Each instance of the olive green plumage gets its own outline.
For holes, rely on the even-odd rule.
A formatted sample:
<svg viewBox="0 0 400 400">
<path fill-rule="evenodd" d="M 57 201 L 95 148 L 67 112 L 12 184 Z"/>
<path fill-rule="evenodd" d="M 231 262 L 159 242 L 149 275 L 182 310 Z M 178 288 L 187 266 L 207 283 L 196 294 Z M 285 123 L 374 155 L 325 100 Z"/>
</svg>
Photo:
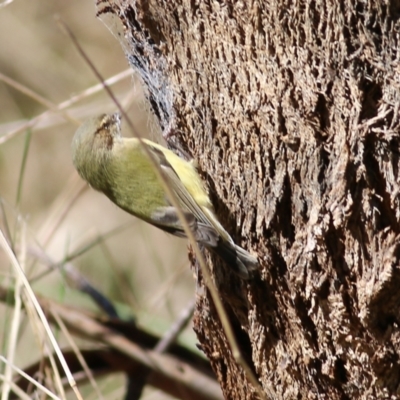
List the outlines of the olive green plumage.
<svg viewBox="0 0 400 400">
<path fill-rule="evenodd" d="M 160 167 L 162 174 L 173 192 L 197 241 L 219 255 L 232 267 L 234 272 L 246 280 L 249 276 L 249 271 L 256 268 L 258 264 L 257 258 L 235 244 L 229 235 L 215 217 L 211 203 L 200 177 L 192 163 L 185 161 L 163 146 L 144 139 L 141 144 L 139 139 L 121 137 L 120 114 L 104 115 L 89 119 L 82 124 L 75 134 L 72 145 L 73 162 L 80 175 L 95 189 L 102 192 L 121 208 L 133 215 L 176 236 L 186 237 L 183 227 L 176 210 L 170 203 L 153 164 L 143 146 L 147 147 L 153 158 Z"/>
</svg>

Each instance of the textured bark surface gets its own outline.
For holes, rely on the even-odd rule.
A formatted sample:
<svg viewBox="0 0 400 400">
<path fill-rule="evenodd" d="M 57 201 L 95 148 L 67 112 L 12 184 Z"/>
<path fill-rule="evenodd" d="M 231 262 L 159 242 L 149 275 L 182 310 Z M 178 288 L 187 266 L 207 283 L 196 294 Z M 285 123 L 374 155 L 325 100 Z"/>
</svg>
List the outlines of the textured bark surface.
<svg viewBox="0 0 400 400">
<path fill-rule="evenodd" d="M 396 1 L 233 1 L 103 0 L 98 3 L 99 15 L 108 23 L 121 19 L 123 27 L 117 28 L 131 64 L 138 69 L 147 87 L 151 106 L 162 128 L 175 134 L 169 142 L 176 141 L 194 156 L 209 185 L 218 216 L 239 244 L 258 255 L 261 262 L 260 273 L 250 282 L 244 283 L 230 273 L 228 267 L 213 259 L 213 274 L 241 346 L 241 351 L 265 390 L 273 390 L 275 399 L 355 399 L 400 398 L 400 342 L 399 193 L 400 7 Z M 208 292 L 199 290 L 194 330 L 217 375 L 227 399 L 256 399 L 255 391 L 235 361 Z M 198 275 L 200 289 L 204 283 Z"/>
</svg>

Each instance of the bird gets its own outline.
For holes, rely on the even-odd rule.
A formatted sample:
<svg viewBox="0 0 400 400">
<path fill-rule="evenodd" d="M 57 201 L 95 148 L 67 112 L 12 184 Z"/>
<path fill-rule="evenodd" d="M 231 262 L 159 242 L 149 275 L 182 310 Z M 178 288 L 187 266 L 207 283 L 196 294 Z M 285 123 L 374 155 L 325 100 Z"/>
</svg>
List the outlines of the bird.
<svg viewBox="0 0 400 400">
<path fill-rule="evenodd" d="M 101 192 L 120 208 L 146 222 L 178 237 L 187 237 L 177 210 L 169 199 L 161 179 L 165 181 L 173 193 L 179 206 L 196 241 L 222 258 L 240 278 L 249 279 L 252 271 L 258 268 L 258 258 L 236 244 L 218 220 L 207 192 L 193 162 L 186 161 L 165 147 L 146 139 L 126 138 L 121 135 L 121 117 L 119 113 L 112 114 L 104 114 L 85 120 L 77 130 L 72 141 L 72 157 L 73 163 L 80 176 L 94 189 Z M 154 162 L 158 165 L 162 178 L 156 169 Z"/>
</svg>

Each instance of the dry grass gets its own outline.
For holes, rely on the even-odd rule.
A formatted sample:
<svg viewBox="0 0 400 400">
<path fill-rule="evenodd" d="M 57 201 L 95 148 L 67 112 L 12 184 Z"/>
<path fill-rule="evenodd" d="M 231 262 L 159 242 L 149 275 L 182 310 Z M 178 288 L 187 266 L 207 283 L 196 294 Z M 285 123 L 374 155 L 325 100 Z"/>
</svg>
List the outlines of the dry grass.
<svg viewBox="0 0 400 400">
<path fill-rule="evenodd" d="M 103 24 L 96 19 L 93 1 L 37 2 L 23 0 L 14 2 L 0 9 L 0 72 L 3 76 L 0 81 L 0 192 L 4 211 L 1 217 L 1 229 L 15 253 L 35 292 L 45 297 L 76 306 L 95 309 L 86 297 L 67 286 L 61 269 L 50 269 L 43 261 L 43 254 L 57 262 L 104 235 L 104 239 L 72 261 L 74 266 L 114 302 L 127 304 L 134 315 L 151 315 L 154 321 L 150 327 L 163 330 L 193 296 L 193 287 L 185 251 L 185 242 L 174 238 L 145 225 L 116 208 L 102 195 L 84 187 L 72 166 L 70 152 L 71 139 L 80 119 L 116 108 L 103 91 L 89 95 L 88 89 L 99 83 L 69 40 L 58 27 L 54 18 L 56 14 L 68 25 L 104 77 L 109 78 L 126 70 L 128 66 L 120 46 Z M 22 369 L 45 354 L 43 323 L 39 321 L 30 303 L 23 295 L 22 282 L 6 253 L 2 251 L 0 255 L 1 286 L 16 290 L 16 306 L 0 305 L 1 353 L 14 365 Z M 129 77 L 112 86 L 118 98 L 125 104 L 138 129 L 146 130 L 147 118 L 142 111 L 143 107 L 140 86 Z M 120 398 L 123 392 L 120 381 L 105 379 L 98 383 L 98 388 L 82 388 L 85 399 L 98 398 L 101 392 L 106 399 Z M 58 341 L 62 346 L 68 343 L 67 336 L 52 327 Z M 25 93 L 5 82 L 6 76 L 23 86 Z M 52 388 L 61 398 L 75 396 L 63 395 L 60 383 Z M 149 391 L 145 398 L 162 398 L 160 394 Z M 62 103 L 71 101 L 62 111 L 53 111 Z M 5 364 L 0 362 L 0 372 L 4 374 Z M 7 393 L 2 392 L 2 400 L 8 398 Z M 119 226 L 124 228 L 107 235 Z M 76 102 L 73 97 L 80 94 L 81 98 Z"/>
</svg>

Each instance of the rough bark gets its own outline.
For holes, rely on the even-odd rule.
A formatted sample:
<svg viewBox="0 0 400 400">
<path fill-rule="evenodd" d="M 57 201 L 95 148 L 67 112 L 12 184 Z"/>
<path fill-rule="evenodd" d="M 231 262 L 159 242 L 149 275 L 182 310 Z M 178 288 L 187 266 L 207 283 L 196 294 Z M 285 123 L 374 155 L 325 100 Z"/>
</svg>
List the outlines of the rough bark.
<svg viewBox="0 0 400 400">
<path fill-rule="evenodd" d="M 233 1 L 103 0 L 98 3 L 99 16 L 121 20 L 120 36 L 132 66 L 138 70 L 147 86 L 150 103 L 162 129 L 174 133 L 169 142 L 176 141 L 194 156 L 209 185 L 218 216 L 239 244 L 257 254 L 261 262 L 260 273 L 248 283 L 242 282 L 217 259 L 211 258 L 215 280 L 241 346 L 241 350 L 265 391 L 272 388 L 277 399 L 373 399 L 400 398 L 400 346 L 399 313 L 400 291 L 399 244 L 400 216 L 399 157 L 400 5 L 394 1 Z M 227 399 L 254 399 L 258 396 L 234 358 L 207 289 L 198 293 L 195 329 L 202 347 L 216 373 Z M 204 285 L 199 274 L 198 288 Z"/>
</svg>

